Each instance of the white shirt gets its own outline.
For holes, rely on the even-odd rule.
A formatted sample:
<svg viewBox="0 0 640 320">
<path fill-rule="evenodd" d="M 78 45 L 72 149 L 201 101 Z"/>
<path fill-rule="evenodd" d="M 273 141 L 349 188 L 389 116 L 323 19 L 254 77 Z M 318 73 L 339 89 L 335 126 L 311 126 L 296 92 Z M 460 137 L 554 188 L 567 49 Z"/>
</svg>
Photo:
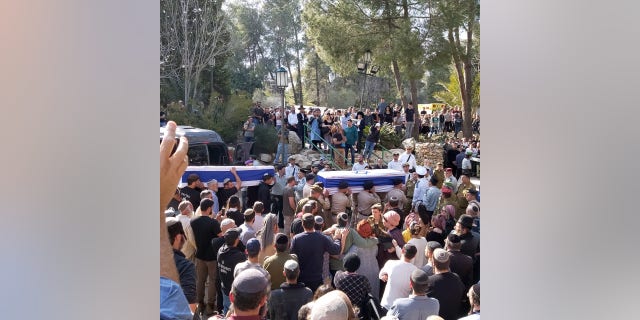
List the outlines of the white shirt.
<svg viewBox="0 0 640 320">
<path fill-rule="evenodd" d="M 455 176 L 451 175 L 451 176 L 447 178 L 445 176 L 445 182 L 451 182 L 453 184 L 454 188 L 453 192 L 454 194 L 457 193 L 457 189 L 459 184 L 458 183 L 457 178 L 456 180 Z"/>
<path fill-rule="evenodd" d="M 412 238 L 406 243 L 410 243 L 416 246 L 417 250 L 417 255 L 410 261 L 418 268 L 422 268 L 427 261 L 425 255 L 425 251 L 427 244 L 427 240 L 423 237 L 418 238 Z M 402 259 L 402 249 L 400 246 L 396 246 L 395 248 L 398 259 Z"/>
<path fill-rule="evenodd" d="M 287 118 L 288 120 L 289 125 L 297 125 L 298 122 L 297 115 L 295 112 L 290 112 Z"/>
<path fill-rule="evenodd" d="M 427 189 L 429 188 L 427 179 L 426 178 L 422 178 L 417 181 L 417 182 L 415 186 L 413 198 L 412 203 L 412 205 L 414 205 L 419 201 L 420 201 L 424 202 L 425 200 Z"/>
<path fill-rule="evenodd" d="M 403 163 L 400 161 L 395 161 L 393 160 L 388 163 L 388 169 L 398 170 L 399 171 L 403 171 L 402 166 Z"/>
<path fill-rule="evenodd" d="M 368 165 L 366 162 L 361 163 L 357 162 L 353 164 L 352 171 L 354 171 L 365 170 Z"/>
<path fill-rule="evenodd" d="M 311 185 L 305 182 L 305 184 L 302 191 L 302 198 L 306 198 L 310 196 L 311 194 Z"/>
<path fill-rule="evenodd" d="M 414 156 L 412 153 L 407 153 L 406 151 L 400 155 L 399 160 L 402 164 L 407 163 L 409 163 L 410 167 L 410 169 L 414 169 L 416 166 L 415 154 Z"/>
<path fill-rule="evenodd" d="M 183 227 L 187 240 L 182 249 L 180 250 L 186 255 L 187 259 L 191 259 L 195 255 L 197 247 L 195 241 L 195 237 L 193 233 L 192 229 L 190 225 L 191 219 L 190 217 L 179 213 L 178 218 Z"/>
<path fill-rule="evenodd" d="M 471 169 L 472 167 L 470 159 L 466 158 L 465 157 L 462 161 L 462 167 L 460 168 L 465 169 Z"/>
<path fill-rule="evenodd" d="M 400 260 L 388 260 L 380 271 L 379 273 L 379 277 L 387 273 L 388 278 L 382 298 L 380 302 L 383 307 L 390 309 L 396 299 L 409 297 L 411 293 L 410 280 L 411 273 L 417 268 L 414 264 Z"/>
<path fill-rule="evenodd" d="M 260 215 L 256 214 L 255 216 L 255 220 L 253 224 L 253 227 L 256 231 L 261 229 L 263 225 L 264 218 L 261 213 Z"/>
<path fill-rule="evenodd" d="M 285 177 L 287 178 L 292 176 L 294 177 L 298 177 L 295 175 L 299 172 L 300 168 L 297 165 L 293 165 L 293 166 L 289 163 L 285 168 Z"/>
</svg>

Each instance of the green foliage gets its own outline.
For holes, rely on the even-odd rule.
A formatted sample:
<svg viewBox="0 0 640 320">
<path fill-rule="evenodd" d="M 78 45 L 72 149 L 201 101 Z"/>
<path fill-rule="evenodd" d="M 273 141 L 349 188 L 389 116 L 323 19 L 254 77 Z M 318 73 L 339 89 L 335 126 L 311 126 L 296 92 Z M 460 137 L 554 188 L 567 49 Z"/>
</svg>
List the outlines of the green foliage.
<svg viewBox="0 0 640 320">
<path fill-rule="evenodd" d="M 345 108 L 353 105 L 357 100 L 359 103 L 359 95 L 355 91 L 345 88 L 337 88 L 327 93 L 328 95 L 328 99 L 327 104 L 332 107 L 337 108 Z"/>
<path fill-rule="evenodd" d="M 387 149 L 391 149 L 400 147 L 402 140 L 402 136 L 396 134 L 394 126 L 386 123 L 381 126 L 380 131 L 380 138 L 379 145 Z M 363 132 L 363 136 L 366 138 L 370 134 L 371 126 L 365 126 Z"/>
<path fill-rule="evenodd" d="M 250 113 L 251 100 L 247 98 L 245 94 L 239 95 L 232 95 L 228 97 L 227 101 L 214 100 L 209 106 L 200 105 L 194 107 L 194 110 L 190 111 L 181 104 L 175 103 L 171 103 L 167 105 L 166 110 L 168 119 L 175 121 L 178 125 L 188 125 L 200 128 L 213 130 L 220 134 L 222 138 L 226 143 L 233 144 L 237 141 L 239 131 L 237 129 L 242 127 L 242 124 Z"/>
<path fill-rule="evenodd" d="M 402 136 L 396 134 L 394 126 L 390 124 L 386 123 L 381 126 L 380 133 L 380 145 L 388 149 L 397 148 L 401 145 L 402 140 Z"/>
<path fill-rule="evenodd" d="M 444 87 L 444 90 L 435 93 L 434 96 L 436 99 L 451 106 L 462 106 L 462 96 L 461 96 L 459 79 L 455 70 L 451 70 L 449 81 L 448 83 L 440 83 L 441 86 Z"/>
<path fill-rule="evenodd" d="M 271 154 L 277 152 L 277 147 L 278 141 L 277 132 L 275 127 L 271 125 L 256 125 L 254 133 L 255 141 L 253 149 L 256 154 L 263 153 Z"/>
</svg>

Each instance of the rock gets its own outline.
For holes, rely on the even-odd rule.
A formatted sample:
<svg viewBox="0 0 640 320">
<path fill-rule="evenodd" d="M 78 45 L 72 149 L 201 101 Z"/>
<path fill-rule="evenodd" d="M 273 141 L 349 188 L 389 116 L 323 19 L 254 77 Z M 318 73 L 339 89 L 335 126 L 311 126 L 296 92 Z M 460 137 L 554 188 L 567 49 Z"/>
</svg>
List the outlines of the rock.
<svg viewBox="0 0 640 320">
<path fill-rule="evenodd" d="M 262 163 L 271 163 L 273 159 L 273 156 L 271 154 L 267 154 L 261 153 L 258 158 Z"/>
<path fill-rule="evenodd" d="M 289 154 L 295 154 L 299 153 L 302 149 L 302 142 L 298 136 L 294 131 L 289 131 Z"/>
<path fill-rule="evenodd" d="M 402 145 L 405 150 L 407 146 L 412 146 L 415 150 L 416 143 L 415 139 L 412 137 L 413 138 L 409 138 L 402 141 Z"/>
<path fill-rule="evenodd" d="M 301 168 L 306 169 L 310 169 L 312 161 L 305 155 L 301 154 L 295 154 L 290 156 L 295 159 L 295 163 Z"/>
<path fill-rule="evenodd" d="M 444 150 L 441 144 L 437 143 L 430 142 L 428 143 L 417 143 L 415 146 L 416 162 L 420 165 L 426 165 L 425 160 L 429 162 L 431 167 L 435 167 L 438 162 L 444 162 L 443 155 Z"/>
</svg>

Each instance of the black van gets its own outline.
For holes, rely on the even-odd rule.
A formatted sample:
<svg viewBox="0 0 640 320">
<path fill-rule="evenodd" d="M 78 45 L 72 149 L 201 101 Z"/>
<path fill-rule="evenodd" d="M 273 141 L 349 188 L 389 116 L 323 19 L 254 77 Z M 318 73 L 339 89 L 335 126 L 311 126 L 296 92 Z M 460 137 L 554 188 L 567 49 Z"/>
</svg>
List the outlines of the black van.
<svg viewBox="0 0 640 320">
<path fill-rule="evenodd" d="M 191 166 L 229 165 L 230 161 L 229 153 L 229 149 L 222 139 L 219 134 L 211 130 L 197 128 L 189 126 L 178 126 L 176 132 L 176 137 L 186 136 L 189 142 L 188 158 Z M 161 142 L 166 128 L 160 127 L 160 140 Z"/>
</svg>

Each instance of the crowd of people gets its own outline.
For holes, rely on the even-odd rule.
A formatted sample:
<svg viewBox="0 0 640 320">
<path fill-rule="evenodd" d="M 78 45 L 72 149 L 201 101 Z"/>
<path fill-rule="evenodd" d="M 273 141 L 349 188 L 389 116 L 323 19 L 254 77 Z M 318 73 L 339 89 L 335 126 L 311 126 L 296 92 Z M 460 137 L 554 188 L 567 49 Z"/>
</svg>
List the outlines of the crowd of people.
<svg viewBox="0 0 640 320">
<path fill-rule="evenodd" d="M 234 167 L 231 171 L 235 179 L 201 181 L 197 174 L 188 175 L 186 187 L 175 189 L 188 163 L 186 157 L 187 141 L 183 138 L 174 154 L 170 155 L 175 139 L 175 123 L 169 121 L 161 147 L 161 319 L 446 319 L 480 319 L 480 267 L 480 206 L 479 189 L 470 180 L 470 171 L 449 167 L 446 157 L 433 168 L 427 163 L 417 165 L 411 146 L 402 155 L 396 154 L 388 166 L 406 172 L 404 179 L 395 179 L 392 191 L 379 193 L 373 180 L 365 181 L 362 192 L 352 193 L 349 181 L 340 181 L 337 192 L 331 194 L 317 178 L 318 172 L 332 168 L 314 166 L 308 170 L 297 165 L 294 157 L 287 157 L 287 164 L 276 164 L 275 175 L 265 174 L 255 193 L 241 201 L 244 186 Z M 364 166 L 362 154 L 358 154 L 352 167 Z M 464 152 L 473 151 L 473 146 L 469 144 Z"/>
<path fill-rule="evenodd" d="M 290 106 L 282 114 L 282 108 L 263 107 L 261 102 L 256 102 L 251 109 L 251 113 L 243 126 L 243 135 L 246 142 L 255 141 L 254 132 L 256 125 L 270 125 L 275 126 L 278 133 L 278 151 L 276 152 L 275 163 L 285 163 L 288 157 L 289 131 L 295 132 L 303 145 L 308 144 L 308 148 L 330 152 L 337 167 L 343 170 L 347 165 L 355 163 L 355 153 L 361 153 L 368 162 L 376 145 L 380 140 L 380 127 L 386 124 L 392 127 L 397 135 L 406 139 L 411 137 L 417 117 L 419 133 L 430 137 L 454 132 L 453 138 L 457 139 L 462 129 L 464 118 L 460 107 L 452 107 L 446 106 L 438 111 L 428 112 L 426 108 L 418 112 L 412 102 L 408 102 L 406 107 L 393 102 L 387 103 L 383 97 L 376 108 L 366 108 L 357 111 L 353 106 L 344 109 L 334 108 L 310 108 Z M 476 112 L 471 120 L 474 133 L 479 133 L 479 116 Z M 284 141 L 279 138 L 283 133 L 285 137 Z M 370 127 L 369 131 L 364 129 Z"/>
</svg>

